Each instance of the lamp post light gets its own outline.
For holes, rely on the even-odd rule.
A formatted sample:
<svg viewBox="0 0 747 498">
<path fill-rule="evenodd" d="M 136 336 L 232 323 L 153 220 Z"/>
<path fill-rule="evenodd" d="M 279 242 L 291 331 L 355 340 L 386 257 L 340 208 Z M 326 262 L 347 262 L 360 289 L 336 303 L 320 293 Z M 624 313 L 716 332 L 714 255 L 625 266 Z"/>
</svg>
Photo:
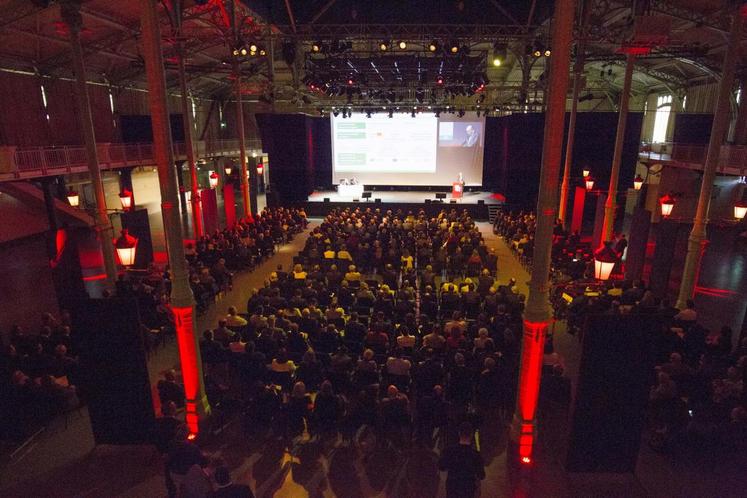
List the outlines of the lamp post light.
<svg viewBox="0 0 747 498">
<path fill-rule="evenodd" d="M 229 163 L 224 166 L 224 172 L 226 176 L 230 176 L 232 172 L 232 165 Z"/>
<path fill-rule="evenodd" d="M 257 172 L 257 173 L 260 177 L 262 175 L 264 170 L 264 166 L 262 162 L 258 163 L 256 168 Z"/>
<path fill-rule="evenodd" d="M 133 197 L 131 191 L 124 189 L 119 195 L 120 202 L 123 210 L 127 211 L 132 208 L 132 203 Z"/>
<path fill-rule="evenodd" d="M 129 234 L 127 229 L 122 229 L 120 237 L 116 238 L 114 241 L 114 245 L 121 264 L 126 267 L 132 266 L 135 262 L 138 239 L 130 235 Z"/>
<path fill-rule="evenodd" d="M 661 213 L 662 217 L 667 218 L 671 215 L 673 208 L 676 203 L 675 198 L 668 193 L 659 199 L 661 209 Z"/>
<path fill-rule="evenodd" d="M 639 175 L 636 175 L 636 176 L 633 181 L 633 186 L 636 191 L 640 191 L 644 183 L 644 179 Z"/>
<path fill-rule="evenodd" d="M 584 179 L 585 185 L 587 192 L 591 192 L 593 190 L 595 181 L 592 177 L 587 175 Z"/>
<path fill-rule="evenodd" d="M 216 172 L 215 171 L 211 171 L 209 175 L 209 185 L 211 189 L 213 189 L 217 187 L 219 178 Z"/>
<path fill-rule="evenodd" d="M 71 188 L 70 188 L 67 193 L 66 195 L 68 202 L 71 207 L 78 207 L 80 204 L 80 198 L 79 193 Z"/>
<path fill-rule="evenodd" d="M 582 171 L 582 176 L 585 178 L 589 176 L 590 176 L 590 169 L 587 168 L 589 167 L 584 167 Z"/>
<path fill-rule="evenodd" d="M 747 214 L 747 202 L 743 201 L 738 201 L 734 206 L 734 217 L 738 220 L 744 219 Z"/>
<path fill-rule="evenodd" d="M 618 259 L 617 255 L 611 247 L 611 242 L 607 241 L 596 250 L 593 255 L 594 257 L 594 270 L 595 278 L 602 281 L 607 281 L 610 277 L 613 269 Z"/>
</svg>

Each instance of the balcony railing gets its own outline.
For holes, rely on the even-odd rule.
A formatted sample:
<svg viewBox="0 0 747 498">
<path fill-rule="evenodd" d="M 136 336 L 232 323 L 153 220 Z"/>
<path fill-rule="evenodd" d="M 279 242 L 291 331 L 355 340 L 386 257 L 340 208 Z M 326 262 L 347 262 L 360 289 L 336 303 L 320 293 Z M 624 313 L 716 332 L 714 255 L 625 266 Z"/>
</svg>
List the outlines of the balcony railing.
<svg viewBox="0 0 747 498">
<path fill-rule="evenodd" d="M 0 148 L 0 177 L 12 178 L 17 177 L 29 178 L 33 177 L 76 172 L 87 167 L 87 158 L 85 146 L 63 146 L 61 147 L 42 147 L 23 149 L 4 147 Z M 102 169 L 107 169 L 131 166 L 146 166 L 154 164 L 153 143 L 124 144 L 120 143 L 98 143 L 97 148 L 98 161 Z M 196 158 L 214 157 L 224 155 L 238 154 L 239 146 L 237 138 L 225 140 L 199 141 L 194 142 Z M 173 143 L 175 159 L 186 159 L 186 145 L 182 142 Z M 246 139 L 246 151 L 261 150 L 261 141 L 257 139 Z"/>
<path fill-rule="evenodd" d="M 694 169 L 701 169 L 706 159 L 708 146 L 703 144 L 662 143 L 660 144 L 643 144 L 639 152 L 639 157 L 647 160 L 675 163 L 684 163 L 690 166 L 701 166 Z M 724 172 L 734 173 L 747 171 L 747 146 L 726 144 L 721 146 L 719 153 L 718 170 Z"/>
</svg>

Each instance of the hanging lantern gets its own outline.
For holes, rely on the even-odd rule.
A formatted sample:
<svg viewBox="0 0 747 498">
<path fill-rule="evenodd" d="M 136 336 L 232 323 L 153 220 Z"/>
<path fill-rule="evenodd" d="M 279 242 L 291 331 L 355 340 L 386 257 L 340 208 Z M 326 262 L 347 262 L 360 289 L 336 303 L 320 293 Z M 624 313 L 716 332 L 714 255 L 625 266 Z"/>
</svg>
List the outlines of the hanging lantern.
<svg viewBox="0 0 747 498">
<path fill-rule="evenodd" d="M 744 219 L 747 214 L 747 203 L 744 201 L 738 201 L 734 206 L 734 217 L 739 220 L 740 220 Z"/>
<path fill-rule="evenodd" d="M 595 181 L 592 177 L 587 175 L 584 180 L 586 189 L 590 193 L 593 189 Z"/>
<path fill-rule="evenodd" d="M 132 266 L 135 262 L 135 259 L 138 239 L 130 235 L 129 234 L 127 229 L 122 229 L 120 237 L 114 240 L 114 245 L 121 264 L 126 267 Z"/>
<path fill-rule="evenodd" d="M 211 171 L 209 175 L 209 184 L 210 188 L 214 188 L 213 189 L 217 187 L 219 177 L 215 171 Z"/>
<path fill-rule="evenodd" d="M 129 210 L 132 206 L 132 201 L 133 199 L 131 191 L 124 189 L 119 195 L 120 202 L 123 210 Z"/>
<path fill-rule="evenodd" d="M 263 174 L 264 166 L 262 162 L 260 162 L 257 164 L 256 171 L 257 169 L 257 174 L 261 176 Z"/>
<path fill-rule="evenodd" d="M 79 193 L 71 188 L 70 188 L 67 193 L 66 195 L 68 202 L 71 207 L 78 207 L 80 203 L 80 200 Z"/>
<path fill-rule="evenodd" d="M 590 176 L 590 171 L 587 167 L 582 170 L 583 177 L 585 178 Z"/>
<path fill-rule="evenodd" d="M 595 278 L 599 280 L 605 281 L 610 278 L 612 271 L 618 259 L 617 255 L 611 247 L 611 242 L 607 241 L 594 252 L 594 258 Z"/>
<path fill-rule="evenodd" d="M 636 175 L 636 176 L 633 181 L 633 186 L 636 191 L 640 191 L 644 183 L 644 179 L 639 175 Z"/>
<path fill-rule="evenodd" d="M 675 198 L 670 195 L 671 194 L 667 194 L 660 198 L 661 213 L 662 217 L 666 218 L 670 216 L 672 212 L 674 206 L 676 202 Z"/>
<path fill-rule="evenodd" d="M 229 163 L 224 166 L 224 171 L 226 176 L 230 176 L 232 172 L 232 165 Z"/>
</svg>

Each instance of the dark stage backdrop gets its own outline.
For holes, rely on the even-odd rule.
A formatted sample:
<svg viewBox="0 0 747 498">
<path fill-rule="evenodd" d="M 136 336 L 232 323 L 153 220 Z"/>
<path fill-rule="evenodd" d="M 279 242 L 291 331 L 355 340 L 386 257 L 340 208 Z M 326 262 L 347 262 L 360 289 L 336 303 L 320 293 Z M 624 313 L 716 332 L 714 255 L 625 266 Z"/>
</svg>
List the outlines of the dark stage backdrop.
<svg viewBox="0 0 747 498">
<path fill-rule="evenodd" d="M 676 113 L 674 116 L 675 121 L 674 126 L 673 143 L 695 144 L 707 144 L 710 139 L 710 135 L 713 118 L 713 114 L 698 114 Z"/>
<path fill-rule="evenodd" d="M 486 123 L 486 145 L 484 169 L 484 184 L 486 189 L 501 191 L 507 197 L 507 205 L 518 208 L 535 209 L 542 155 L 542 142 L 544 127 L 544 113 L 528 113 L 488 119 Z M 606 189 L 608 185 L 617 125 L 617 113 L 609 112 L 578 113 L 571 174 L 580 183 L 583 166 L 590 166 L 598 188 Z M 627 122 L 619 183 L 620 187 L 631 184 L 638 153 L 643 113 L 630 113 Z M 569 116 L 567 112 L 566 117 L 566 137 Z"/>
<path fill-rule="evenodd" d="M 269 180 L 281 203 L 304 202 L 314 189 L 330 189 L 332 185 L 332 161 L 330 121 L 328 117 L 314 117 L 298 114 L 256 114 L 264 150 L 268 153 L 271 167 Z M 541 165 L 544 113 L 527 113 L 498 118 L 487 118 L 483 176 L 483 189 L 504 194 L 510 207 L 535 209 Z M 587 165 L 591 168 L 600 188 L 607 188 L 617 125 L 617 114 L 612 112 L 578 113 L 572 175 L 580 181 L 582 168 Z M 630 113 L 628 118 L 619 184 L 623 186 L 631 184 L 637 158 L 643 113 Z M 569 114 L 566 118 L 566 131 Z"/>
</svg>

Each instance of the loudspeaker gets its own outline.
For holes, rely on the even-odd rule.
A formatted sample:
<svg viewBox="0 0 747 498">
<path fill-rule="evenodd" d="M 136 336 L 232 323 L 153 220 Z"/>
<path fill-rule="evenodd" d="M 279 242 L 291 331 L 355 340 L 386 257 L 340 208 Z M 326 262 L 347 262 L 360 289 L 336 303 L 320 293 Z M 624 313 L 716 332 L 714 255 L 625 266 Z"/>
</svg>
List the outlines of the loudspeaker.
<svg viewBox="0 0 747 498">
<path fill-rule="evenodd" d="M 425 204 L 429 204 L 431 203 L 431 199 L 427 199 L 426 197 L 425 202 Z"/>
<path fill-rule="evenodd" d="M 81 394 L 87 401 L 92 430 L 96 444 L 142 444 L 151 442 L 155 418 L 145 353 L 144 340 L 141 331 L 137 301 L 133 299 L 118 299 L 90 299 L 77 301 L 71 309 L 73 338 L 79 354 L 80 377 L 78 383 Z"/>
<path fill-rule="evenodd" d="M 354 198 L 353 201 L 355 203 L 359 202 L 360 199 L 356 198 Z"/>
<path fill-rule="evenodd" d="M 379 203 L 383 202 L 381 200 L 381 198 L 375 198 L 375 203 Z"/>
<path fill-rule="evenodd" d="M 450 204 L 456 204 L 457 200 L 456 202 L 456 199 L 451 199 L 450 202 Z"/>
<path fill-rule="evenodd" d="M 485 201 L 481 199 L 482 200 L 478 200 L 477 203 L 479 205 L 484 205 L 485 203 Z"/>
<path fill-rule="evenodd" d="M 573 409 L 566 467 L 568 472 L 597 472 L 630 473 L 634 472 L 647 411 L 649 387 L 653 381 L 655 358 L 652 338 L 660 331 L 661 317 L 651 314 L 632 314 L 623 316 L 591 315 L 587 318 L 584 329 L 582 352 L 579 367 L 579 380 Z"/>
<path fill-rule="evenodd" d="M 324 203 L 328 203 L 330 202 L 330 198 L 326 198 L 326 196 L 323 200 Z"/>
</svg>

